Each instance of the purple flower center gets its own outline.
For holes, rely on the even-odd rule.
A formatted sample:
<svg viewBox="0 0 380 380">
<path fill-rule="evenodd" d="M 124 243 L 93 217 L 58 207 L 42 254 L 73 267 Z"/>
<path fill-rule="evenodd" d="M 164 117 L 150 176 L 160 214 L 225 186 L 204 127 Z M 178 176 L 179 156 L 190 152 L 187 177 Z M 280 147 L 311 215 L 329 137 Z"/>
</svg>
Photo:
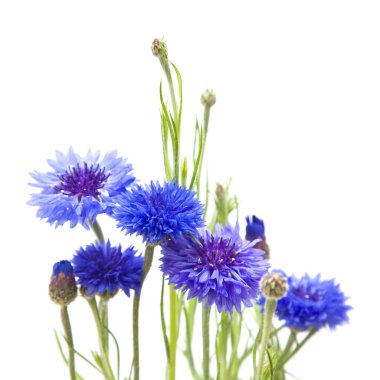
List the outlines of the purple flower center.
<svg viewBox="0 0 380 380">
<path fill-rule="evenodd" d="M 205 266 L 208 266 L 213 269 L 221 269 L 225 266 L 241 265 L 243 263 L 240 259 L 234 243 L 231 244 L 231 240 L 221 238 L 217 240 L 212 236 L 210 240 L 206 241 L 203 239 L 200 240 L 200 245 L 198 249 L 199 256 L 198 263 L 195 269 L 201 269 Z"/>
<path fill-rule="evenodd" d="M 91 196 L 97 199 L 100 194 L 99 190 L 103 188 L 110 174 L 105 174 L 105 167 L 102 168 L 98 165 L 92 165 L 90 166 L 84 161 L 83 166 L 77 165 L 66 170 L 64 174 L 58 176 L 61 182 L 54 188 L 67 196 L 77 196 L 80 203 L 82 196 Z"/>
</svg>

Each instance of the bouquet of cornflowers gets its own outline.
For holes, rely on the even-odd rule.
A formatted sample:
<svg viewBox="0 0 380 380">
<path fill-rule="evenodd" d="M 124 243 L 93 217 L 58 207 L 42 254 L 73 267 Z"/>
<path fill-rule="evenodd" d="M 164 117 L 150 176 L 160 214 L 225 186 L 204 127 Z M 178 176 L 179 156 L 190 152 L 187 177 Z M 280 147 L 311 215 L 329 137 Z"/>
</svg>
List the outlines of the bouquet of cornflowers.
<svg viewBox="0 0 380 380">
<path fill-rule="evenodd" d="M 250 379 L 259 380 L 268 379 L 283 380 L 287 377 L 286 365 L 311 337 L 325 327 L 333 329 L 348 320 L 347 312 L 351 309 L 345 296 L 335 282 L 306 274 L 299 276 L 287 274 L 279 268 L 271 268 L 271 257 L 263 220 L 247 211 L 245 230 L 241 232 L 238 221 L 238 198 L 230 193 L 230 183 L 216 185 L 215 191 L 210 190 L 207 174 L 202 176 L 211 109 L 217 101 L 212 90 L 206 90 L 201 97 L 204 113 L 202 123 L 195 121 L 192 157 L 183 157 L 181 153 L 182 83 L 179 69 L 169 60 L 167 47 L 163 40 L 155 39 L 151 50 L 158 59 L 165 75 L 170 101 L 166 101 L 163 82 L 159 87 L 163 160 L 166 178 L 145 184 L 138 183 L 131 163 L 114 151 L 102 155 L 91 150 L 82 157 L 70 147 L 67 153 L 56 152 L 56 158 L 47 161 L 53 170 L 47 173 L 33 172 L 31 185 L 41 190 L 33 194 L 28 204 L 38 207 L 37 216 L 58 227 L 68 222 L 71 228 L 81 225 L 95 234 L 95 241 L 81 247 L 72 256 L 53 265 L 49 289 L 50 299 L 60 306 L 63 334 L 56 333 L 58 348 L 68 368 L 70 380 L 84 379 L 74 364 L 81 359 L 94 369 L 94 375 L 107 380 L 126 379 L 140 380 L 140 367 L 148 364 L 140 362 L 140 303 L 144 296 L 144 282 L 150 271 L 154 255 L 159 255 L 162 276 L 159 314 L 162 328 L 162 342 L 150 342 L 166 352 L 167 372 L 156 377 L 175 380 L 179 341 L 184 336 L 183 354 L 187 361 L 190 377 L 196 380 L 237 380 L 241 378 L 241 367 L 248 362 L 251 369 Z M 90 354 L 77 351 L 68 311 L 78 302 L 87 302 L 92 314 L 98 337 L 98 350 L 91 350 Z M 121 292 L 133 300 L 125 299 L 130 305 L 132 316 L 132 358 L 125 357 L 109 322 L 109 304 Z M 144 248 L 112 242 L 104 236 L 98 217 L 103 214 L 113 219 L 117 228 L 128 234 L 141 237 Z M 127 375 L 120 374 L 121 360 L 132 363 Z M 203 354 L 194 349 L 194 339 L 201 336 Z M 78 301 L 78 292 L 83 300 Z"/>
</svg>

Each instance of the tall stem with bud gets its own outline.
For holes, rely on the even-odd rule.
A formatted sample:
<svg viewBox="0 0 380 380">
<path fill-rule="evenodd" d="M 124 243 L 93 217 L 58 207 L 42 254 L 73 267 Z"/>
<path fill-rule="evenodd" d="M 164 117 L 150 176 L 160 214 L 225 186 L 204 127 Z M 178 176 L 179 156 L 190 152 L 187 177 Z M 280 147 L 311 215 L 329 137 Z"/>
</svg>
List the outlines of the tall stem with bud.
<svg viewBox="0 0 380 380">
<path fill-rule="evenodd" d="M 259 361 L 257 367 L 257 371 L 254 378 L 256 380 L 262 380 L 264 373 L 264 362 L 266 354 L 272 324 L 272 320 L 277 306 L 277 301 L 286 295 L 288 283 L 286 279 L 280 273 L 272 273 L 264 276 L 261 281 L 260 285 L 262 293 L 266 298 L 265 308 L 264 312 L 262 334 L 260 348 Z M 255 369 L 255 362 L 254 367 Z"/>
</svg>

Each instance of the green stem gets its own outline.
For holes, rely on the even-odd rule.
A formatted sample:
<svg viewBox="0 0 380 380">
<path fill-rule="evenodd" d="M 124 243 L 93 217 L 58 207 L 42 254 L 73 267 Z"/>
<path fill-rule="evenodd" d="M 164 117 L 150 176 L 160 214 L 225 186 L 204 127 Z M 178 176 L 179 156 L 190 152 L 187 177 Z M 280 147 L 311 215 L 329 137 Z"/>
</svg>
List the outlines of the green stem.
<svg viewBox="0 0 380 380">
<path fill-rule="evenodd" d="M 169 380 L 175 380 L 176 376 L 176 356 L 178 336 L 178 297 L 173 285 L 170 285 L 169 291 L 170 313 L 170 338 L 169 351 L 170 355 L 169 364 Z"/>
<path fill-rule="evenodd" d="M 173 140 L 173 148 L 174 170 L 174 178 L 176 182 L 179 182 L 180 172 L 180 122 L 179 117 L 178 106 L 174 88 L 173 81 L 169 64 L 169 61 L 166 59 L 162 59 L 161 64 L 166 76 L 168 83 L 170 94 L 173 112 L 174 118 L 174 123 L 175 143 Z"/>
<path fill-rule="evenodd" d="M 255 376 L 255 380 L 262 380 L 264 371 L 264 361 L 270 333 L 271 329 L 272 320 L 277 304 L 277 300 L 273 299 L 267 299 L 265 305 L 265 309 L 263 319 L 263 326 L 260 350 L 259 362 L 257 368 L 257 376 Z"/>
<path fill-rule="evenodd" d="M 202 169 L 205 150 L 207 138 L 210 113 L 210 107 L 205 106 L 204 109 L 204 123 L 202 127 L 203 129 L 202 134 L 201 132 L 202 140 L 201 145 L 202 147 L 199 158 L 199 161 L 197 160 L 194 170 L 194 174 L 191 182 L 190 189 L 193 185 L 195 180 L 196 185 L 198 194 L 199 196 L 200 188 L 200 181 Z"/>
<path fill-rule="evenodd" d="M 161 61 L 161 64 L 166 75 L 169 87 L 170 94 L 172 105 L 174 117 L 174 120 L 177 125 L 178 122 L 178 109 L 177 102 L 174 89 L 172 76 L 171 73 L 169 63 L 167 59 Z"/>
<path fill-rule="evenodd" d="M 186 346 L 185 353 L 193 378 L 197 380 L 202 380 L 196 368 L 192 351 L 192 342 L 194 323 L 194 317 L 197 304 L 197 299 L 193 297 L 187 304 L 187 306 L 184 306 L 184 310 L 186 330 L 186 340 L 185 342 Z"/>
<path fill-rule="evenodd" d="M 291 330 L 287 341 L 286 345 L 282 354 L 282 358 L 284 358 L 289 355 L 289 353 L 293 345 L 296 341 L 296 334 L 295 332 Z M 279 362 L 281 360 L 280 358 Z"/>
<path fill-rule="evenodd" d="M 302 348 L 305 344 L 317 331 L 318 330 L 311 330 L 307 335 L 301 342 L 302 343 L 297 344 L 296 348 L 286 356 L 284 355 L 281 357 L 277 364 L 277 370 L 283 368 L 286 363 Z M 293 333 L 295 336 L 294 332 Z"/>
<path fill-rule="evenodd" d="M 91 229 L 94 233 L 96 237 L 99 242 L 100 243 L 104 243 L 105 239 L 101 228 L 100 225 L 96 219 L 94 222 L 94 223 L 89 222 Z"/>
<path fill-rule="evenodd" d="M 91 297 L 88 301 L 90 307 L 94 317 L 98 334 L 99 346 L 101 357 L 103 374 L 107 380 L 115 380 L 115 377 L 113 373 L 112 367 L 111 367 L 107 350 L 105 346 L 105 337 L 108 332 L 105 327 L 102 323 L 96 301 L 95 297 Z"/>
<path fill-rule="evenodd" d="M 140 298 L 135 294 L 133 301 L 133 356 L 133 365 L 134 371 L 133 369 L 134 379 L 138 380 L 140 375 L 140 371 L 139 350 L 139 312 Z"/>
<path fill-rule="evenodd" d="M 204 121 L 203 126 L 205 130 L 205 134 L 207 137 L 208 128 L 210 113 L 210 108 L 209 106 L 205 106 L 204 109 Z"/>
<path fill-rule="evenodd" d="M 230 378 L 238 379 L 239 365 L 238 367 L 239 359 L 238 350 L 240 341 L 242 325 L 243 318 L 241 314 L 234 310 L 231 322 L 231 353 L 229 361 L 228 372 Z"/>
<path fill-rule="evenodd" d="M 171 74 L 170 65 L 167 57 L 161 57 L 160 62 L 166 76 L 169 88 L 173 113 L 173 118 L 165 112 L 167 108 L 163 105 L 165 116 L 167 120 L 168 126 L 173 125 L 173 129 L 169 129 L 171 136 L 174 166 L 173 178 L 167 178 L 168 181 L 174 180 L 175 182 L 179 183 L 180 179 L 180 142 L 181 106 L 179 109 L 173 83 L 173 79 Z M 180 312 L 178 298 L 173 286 L 170 286 L 169 291 L 169 302 L 170 314 L 169 318 L 170 322 L 169 331 L 169 349 L 168 372 L 168 376 L 169 380 L 175 380 L 176 372 L 176 355 L 178 336 L 178 328 Z M 180 102 L 182 105 L 181 84 L 179 80 L 179 92 Z M 166 169 L 168 165 L 165 166 L 166 175 L 171 174 L 171 171 Z M 179 74 L 177 71 L 177 79 L 179 78 Z M 164 337 L 166 347 L 166 345 L 165 334 Z M 164 324 L 162 324 L 163 328 L 164 330 Z"/>
<path fill-rule="evenodd" d="M 164 307 L 164 296 L 165 280 L 163 276 L 162 281 L 161 291 L 160 302 L 160 310 L 161 324 L 164 342 L 165 346 L 166 355 L 168 362 L 170 359 L 169 342 L 167 334 L 167 330 L 165 318 Z"/>
<path fill-rule="evenodd" d="M 133 321 L 132 319 L 133 327 L 133 352 L 134 380 L 139 380 L 140 374 L 139 346 L 139 314 L 140 298 L 143 284 L 150 269 L 152 264 L 154 249 L 154 245 L 148 244 L 146 247 L 144 258 L 144 262 L 142 271 L 140 292 L 135 292 L 133 303 Z"/>
<path fill-rule="evenodd" d="M 203 303 L 202 312 L 202 324 L 203 346 L 203 380 L 210 380 L 209 366 L 210 360 L 210 344 L 209 340 L 210 330 L 209 326 L 210 318 L 210 307 L 206 307 L 206 303 Z"/>
<path fill-rule="evenodd" d="M 103 297 L 101 297 L 99 303 L 99 314 L 101 322 L 103 326 L 104 331 L 103 338 L 103 343 L 106 354 L 109 355 L 109 342 L 108 321 L 108 300 Z"/>
<path fill-rule="evenodd" d="M 228 380 L 227 359 L 227 351 L 228 341 L 231 325 L 230 318 L 227 313 L 223 312 L 221 314 L 221 326 L 220 330 L 218 334 L 219 335 L 218 352 L 218 377 L 217 375 L 218 380 Z"/>
<path fill-rule="evenodd" d="M 68 362 L 70 377 L 71 380 L 76 380 L 75 361 L 75 355 L 73 339 L 71 325 L 67 308 L 67 306 L 62 306 L 61 309 L 61 319 L 69 351 Z"/>
</svg>

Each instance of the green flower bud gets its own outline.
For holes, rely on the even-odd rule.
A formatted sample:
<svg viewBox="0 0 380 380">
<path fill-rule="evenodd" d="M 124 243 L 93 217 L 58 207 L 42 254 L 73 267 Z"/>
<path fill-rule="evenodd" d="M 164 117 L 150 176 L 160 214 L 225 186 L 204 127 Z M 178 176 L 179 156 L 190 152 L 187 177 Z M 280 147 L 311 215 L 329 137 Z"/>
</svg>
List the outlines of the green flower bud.
<svg viewBox="0 0 380 380">
<path fill-rule="evenodd" d="M 288 287 L 287 279 L 279 273 L 271 273 L 266 275 L 261 279 L 260 286 L 262 292 L 267 299 L 273 299 L 277 300 L 282 298 L 286 295 Z"/>
<path fill-rule="evenodd" d="M 216 97 L 215 93 L 211 90 L 207 89 L 201 96 L 201 102 L 203 106 L 210 108 L 216 103 Z"/>
<path fill-rule="evenodd" d="M 162 39 L 154 39 L 154 40 L 151 46 L 152 51 L 153 55 L 160 59 L 168 59 L 168 53 L 167 46 Z"/>
</svg>

